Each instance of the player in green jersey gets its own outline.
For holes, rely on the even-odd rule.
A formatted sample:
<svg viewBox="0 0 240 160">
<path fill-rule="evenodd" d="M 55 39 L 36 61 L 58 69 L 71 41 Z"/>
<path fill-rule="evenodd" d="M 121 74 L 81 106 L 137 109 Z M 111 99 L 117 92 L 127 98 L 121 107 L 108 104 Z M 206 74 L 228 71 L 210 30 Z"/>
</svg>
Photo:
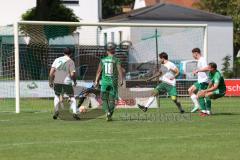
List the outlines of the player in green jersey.
<svg viewBox="0 0 240 160">
<path fill-rule="evenodd" d="M 106 111 L 106 115 L 107 121 L 108 121 L 112 120 L 112 116 L 114 111 L 115 105 L 115 101 L 118 97 L 118 83 L 119 81 L 121 86 L 123 83 L 123 76 L 122 72 L 121 63 L 119 59 L 114 56 L 115 52 L 116 45 L 115 44 L 111 42 L 107 44 L 107 56 L 101 59 L 100 63 L 98 67 L 95 82 L 95 86 L 98 86 L 101 75 L 101 97 L 103 102 L 102 106 L 105 113 Z M 118 77 L 120 78 L 118 82 Z"/>
<path fill-rule="evenodd" d="M 209 76 L 210 82 L 208 88 L 199 92 L 198 95 L 198 97 L 205 97 L 207 99 L 216 99 L 224 96 L 226 92 L 226 87 L 223 76 L 221 74 L 217 69 L 217 64 L 213 62 L 212 62 L 208 64 Z M 206 106 L 207 110 L 211 111 L 211 101 L 207 101 L 210 103 L 206 103 Z M 207 116 L 208 114 L 201 113 L 204 114 L 201 116 Z"/>
</svg>

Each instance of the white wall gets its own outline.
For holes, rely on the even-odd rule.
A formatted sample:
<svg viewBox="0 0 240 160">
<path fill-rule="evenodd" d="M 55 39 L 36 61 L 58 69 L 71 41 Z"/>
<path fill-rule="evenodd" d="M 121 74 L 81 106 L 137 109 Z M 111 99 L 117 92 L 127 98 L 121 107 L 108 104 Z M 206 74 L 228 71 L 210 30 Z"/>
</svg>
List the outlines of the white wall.
<svg viewBox="0 0 240 160">
<path fill-rule="evenodd" d="M 16 0 L 1 0 L 0 3 L 0 26 L 11 24 L 12 24 L 16 21 L 20 20 L 21 19 L 21 15 L 29 9 L 35 7 L 36 3 L 36 0 L 26 0 L 22 1 Z"/>
<path fill-rule="evenodd" d="M 233 57 L 233 24 L 224 22 L 220 23 L 216 22 L 211 22 L 213 23 L 207 23 L 209 24 L 208 31 L 208 62 L 210 62 L 212 61 L 217 63 L 219 70 L 221 70 L 223 61 L 222 59 L 226 56 L 228 55 Z M 233 61 L 231 61 L 231 66 L 233 63 Z"/>
<path fill-rule="evenodd" d="M 130 33 L 130 27 L 101 27 L 103 28 L 101 32 L 100 43 L 100 45 L 104 45 L 104 33 L 107 33 L 107 42 L 113 42 L 117 44 L 120 44 L 120 35 L 119 33 L 121 30 L 122 34 L 122 41 L 129 41 L 131 40 Z M 114 33 L 114 41 L 112 41 L 112 36 Z"/>
<path fill-rule="evenodd" d="M 76 10 L 75 13 L 77 15 L 84 21 L 81 22 L 99 22 L 99 18 L 100 20 L 102 17 L 102 11 L 101 7 L 102 3 L 102 0 L 79 0 L 79 8 L 73 8 Z"/>
</svg>

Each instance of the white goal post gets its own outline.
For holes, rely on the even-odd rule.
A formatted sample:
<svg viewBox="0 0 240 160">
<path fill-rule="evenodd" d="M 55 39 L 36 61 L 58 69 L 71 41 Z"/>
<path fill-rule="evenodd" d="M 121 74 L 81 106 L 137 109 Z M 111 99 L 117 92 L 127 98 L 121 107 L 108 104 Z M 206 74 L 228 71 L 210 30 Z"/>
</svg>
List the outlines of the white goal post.
<svg viewBox="0 0 240 160">
<path fill-rule="evenodd" d="M 43 25 L 60 26 L 64 25 L 69 26 L 80 27 L 107 27 L 111 28 L 118 27 L 131 27 L 142 28 L 140 27 L 149 28 L 162 28 L 160 27 L 167 28 L 198 28 L 200 27 L 203 31 L 203 43 L 202 52 L 204 57 L 207 58 L 208 52 L 207 54 L 208 48 L 207 50 L 208 38 L 207 40 L 208 34 L 208 25 L 206 24 L 170 24 L 150 23 L 109 23 L 105 22 L 105 23 L 101 22 L 97 23 L 92 23 L 72 22 L 62 22 L 42 21 L 19 21 L 14 24 L 14 44 L 15 72 L 15 101 L 16 113 L 20 113 L 20 72 L 19 66 L 20 64 L 20 60 L 19 53 L 20 55 L 19 42 L 19 38 L 20 26 L 25 25 L 30 25 L 33 27 L 36 25 Z M 102 39 L 100 39 L 100 41 L 105 41 Z M 97 42 L 95 43 L 99 43 L 101 42 Z M 156 36 L 158 36 L 157 33 Z M 81 32 L 80 35 L 81 37 Z"/>
</svg>

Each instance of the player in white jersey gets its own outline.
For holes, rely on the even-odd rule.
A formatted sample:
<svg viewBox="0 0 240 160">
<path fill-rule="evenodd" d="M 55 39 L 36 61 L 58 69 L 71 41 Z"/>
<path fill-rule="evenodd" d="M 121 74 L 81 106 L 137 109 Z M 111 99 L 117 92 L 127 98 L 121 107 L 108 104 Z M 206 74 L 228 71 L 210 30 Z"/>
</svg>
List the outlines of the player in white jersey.
<svg viewBox="0 0 240 160">
<path fill-rule="evenodd" d="M 200 91 L 203 90 L 207 89 L 208 85 L 208 77 L 207 73 L 203 71 L 208 65 L 204 57 L 202 57 L 201 52 L 202 51 L 198 48 L 194 48 L 192 51 L 192 57 L 198 61 L 197 66 L 197 70 L 196 70 L 192 73 L 197 74 L 198 79 L 188 90 L 190 96 L 194 104 L 194 107 L 191 112 L 195 112 L 200 109 L 203 113 L 207 113 L 210 114 L 210 111 L 206 110 L 206 107 L 205 102 L 208 103 L 212 103 L 207 101 L 210 101 L 208 100 L 204 100 L 204 97 L 198 98 L 196 94 Z"/>
<path fill-rule="evenodd" d="M 57 119 L 58 115 L 59 115 L 60 95 L 66 94 L 69 96 L 71 108 L 73 112 L 73 117 L 77 120 L 81 119 L 77 116 L 77 109 L 76 100 L 74 96 L 74 93 L 72 83 L 76 86 L 76 78 L 75 65 L 72 59 L 70 58 L 71 54 L 71 49 L 67 47 L 67 48 L 64 49 L 64 56 L 55 59 L 52 65 L 49 75 L 49 86 L 54 89 L 55 94 L 54 101 L 54 112 L 53 119 Z"/>
<path fill-rule="evenodd" d="M 179 70 L 173 62 L 168 61 L 168 57 L 167 53 L 163 52 L 159 54 L 159 55 L 161 66 L 161 72 L 158 73 L 152 77 L 147 80 L 149 80 L 153 79 L 157 77 L 161 77 L 160 78 L 159 80 L 162 82 L 156 86 L 153 91 L 150 98 L 149 98 L 147 103 L 145 106 L 138 104 L 138 106 L 142 111 L 146 112 L 149 107 L 153 102 L 156 96 L 167 92 L 169 96 L 171 96 L 172 101 L 175 103 L 178 108 L 180 112 L 180 113 L 184 113 L 184 109 L 183 111 L 180 101 L 179 103 L 177 99 L 176 79 L 176 78 L 179 74 Z"/>
</svg>

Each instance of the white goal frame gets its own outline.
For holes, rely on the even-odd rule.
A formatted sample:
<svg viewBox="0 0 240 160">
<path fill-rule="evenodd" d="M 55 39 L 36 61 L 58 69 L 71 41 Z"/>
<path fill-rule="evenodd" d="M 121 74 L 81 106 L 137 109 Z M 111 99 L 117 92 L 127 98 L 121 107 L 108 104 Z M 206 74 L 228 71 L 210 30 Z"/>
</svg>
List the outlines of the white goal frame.
<svg viewBox="0 0 240 160">
<path fill-rule="evenodd" d="M 19 63 L 19 36 L 18 38 L 19 30 L 18 26 L 23 24 L 40 25 L 59 25 L 78 26 L 102 26 L 121 27 L 170 27 L 168 28 L 175 27 L 193 27 L 191 28 L 198 27 L 202 27 L 204 28 L 204 32 L 203 55 L 206 59 L 208 55 L 208 25 L 206 24 L 173 24 L 149 23 L 148 24 L 142 23 L 101 23 L 103 22 L 96 23 L 92 23 L 72 22 L 63 22 L 43 21 L 19 21 L 14 23 L 14 41 L 15 61 L 15 103 L 16 113 L 20 113 L 20 82 Z"/>
</svg>

